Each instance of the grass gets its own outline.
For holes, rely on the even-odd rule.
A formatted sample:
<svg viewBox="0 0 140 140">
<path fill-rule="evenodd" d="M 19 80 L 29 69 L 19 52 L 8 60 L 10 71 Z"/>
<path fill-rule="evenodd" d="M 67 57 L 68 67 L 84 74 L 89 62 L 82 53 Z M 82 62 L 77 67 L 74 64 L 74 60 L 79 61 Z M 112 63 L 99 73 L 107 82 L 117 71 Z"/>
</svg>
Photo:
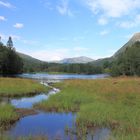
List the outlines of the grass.
<svg viewBox="0 0 140 140">
<path fill-rule="evenodd" d="M 47 92 L 48 90 L 49 89 L 44 86 L 40 84 L 36 81 L 31 80 L 27 79 L 13 78 L 0 78 L 0 97 L 14 97 L 30 95 L 36 94 L 42 92 Z"/>
<path fill-rule="evenodd" d="M 47 92 L 48 90 L 48 88 L 42 85 L 35 81 L 27 79 L 13 78 L 0 78 L 0 98 L 5 97 L 12 97 L 27 96 L 35 94 L 42 92 Z M 12 124 L 13 123 L 18 120 L 20 116 L 16 113 L 16 111 L 14 107 L 8 104 L 0 104 L 0 127 L 2 128 Z"/>
<path fill-rule="evenodd" d="M 15 122 L 15 121 L 19 119 L 19 117 L 15 111 L 14 107 L 8 104 L 4 104 L 6 105 L 0 105 L 0 129 L 4 129 L 2 128 L 10 125 Z"/>
<path fill-rule="evenodd" d="M 61 93 L 51 96 L 48 101 L 44 101 L 34 106 L 47 111 L 60 111 L 58 112 L 66 111 L 66 112 L 70 111 L 74 111 L 78 112 L 77 114 L 77 118 L 76 122 L 78 126 L 85 127 L 90 127 L 99 126 L 108 127 L 112 129 L 113 133 L 113 139 L 115 136 L 115 140 L 140 140 L 140 78 L 129 78 L 114 78 L 94 80 L 69 80 L 62 83 L 55 84 L 62 89 Z"/>
</svg>

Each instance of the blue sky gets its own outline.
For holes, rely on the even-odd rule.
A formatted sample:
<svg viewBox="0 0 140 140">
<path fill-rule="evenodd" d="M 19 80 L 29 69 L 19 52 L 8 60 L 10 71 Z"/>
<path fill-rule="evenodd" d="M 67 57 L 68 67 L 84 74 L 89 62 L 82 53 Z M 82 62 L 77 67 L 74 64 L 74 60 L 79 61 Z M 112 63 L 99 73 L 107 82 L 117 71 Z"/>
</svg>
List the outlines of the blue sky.
<svg viewBox="0 0 140 140">
<path fill-rule="evenodd" d="M 12 36 L 14 41 L 14 45 L 17 51 L 28 54 L 39 59 L 47 61 L 58 60 L 69 57 L 86 56 L 90 57 L 94 59 L 102 58 L 111 56 L 116 51 L 124 44 L 128 41 L 131 36 L 136 32 L 139 32 L 140 26 L 140 0 L 0 0 L 0 35 L 2 38 L 2 40 L 5 44 L 9 36 Z"/>
</svg>

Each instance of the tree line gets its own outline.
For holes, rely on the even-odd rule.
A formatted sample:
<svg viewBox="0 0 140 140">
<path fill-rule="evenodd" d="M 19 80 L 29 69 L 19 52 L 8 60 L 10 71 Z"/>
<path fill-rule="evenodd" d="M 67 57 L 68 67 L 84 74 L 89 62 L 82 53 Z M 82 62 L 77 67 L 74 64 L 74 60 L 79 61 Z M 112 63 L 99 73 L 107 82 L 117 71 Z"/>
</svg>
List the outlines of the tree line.
<svg viewBox="0 0 140 140">
<path fill-rule="evenodd" d="M 125 51 L 119 55 L 119 56 L 113 63 L 111 69 L 111 74 L 114 76 L 124 75 L 129 76 L 140 76 L 140 43 L 139 41 L 135 43 L 131 46 L 127 47 Z"/>
<path fill-rule="evenodd" d="M 49 64 L 44 64 L 43 68 L 42 66 L 42 71 L 51 72 L 60 72 L 69 73 L 84 74 L 96 74 L 103 73 L 103 71 L 102 67 L 98 66 L 94 66 L 94 65 L 89 63 L 83 64 L 65 64 L 51 63 L 47 63 Z"/>
<path fill-rule="evenodd" d="M 67 64 L 51 63 L 43 62 L 36 59 L 29 59 L 21 58 L 19 54 L 20 53 L 17 53 L 13 45 L 13 42 L 11 37 L 9 37 L 9 38 L 6 45 L 4 45 L 1 41 L 1 37 L 0 40 L 0 74 L 3 75 L 7 75 L 23 73 L 36 72 L 58 72 L 67 73 L 86 74 L 93 74 L 108 73 L 112 75 L 113 76 L 118 76 L 122 75 L 133 76 L 133 75 L 140 76 L 140 42 L 135 42 L 132 46 L 125 48 L 127 49 L 116 58 L 111 57 L 111 61 L 104 61 L 102 65 L 96 65 L 91 63 L 81 64 Z"/>
<path fill-rule="evenodd" d="M 17 74 L 22 73 L 23 69 L 23 62 L 22 60 L 17 54 L 14 47 L 13 46 L 12 38 L 10 36 L 9 38 L 6 45 L 4 45 L 1 41 L 1 36 L 0 39 L 0 74 L 2 75 L 6 75 Z"/>
</svg>

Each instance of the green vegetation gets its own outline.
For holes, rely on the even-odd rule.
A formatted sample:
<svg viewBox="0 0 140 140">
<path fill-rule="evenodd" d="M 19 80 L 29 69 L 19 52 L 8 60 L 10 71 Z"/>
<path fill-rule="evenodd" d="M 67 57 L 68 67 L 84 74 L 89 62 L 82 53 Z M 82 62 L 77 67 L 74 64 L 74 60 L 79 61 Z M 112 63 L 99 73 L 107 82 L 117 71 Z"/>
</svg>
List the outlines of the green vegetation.
<svg viewBox="0 0 140 140">
<path fill-rule="evenodd" d="M 114 61 L 111 71 L 112 71 L 112 75 L 114 76 L 123 75 L 131 75 L 131 76 L 135 75 L 140 76 L 140 42 L 138 42 L 134 43 L 131 47 L 126 48 L 126 50 L 118 56 L 117 60 Z"/>
<path fill-rule="evenodd" d="M 48 88 L 47 87 L 40 84 L 36 81 L 31 80 L 27 79 L 13 78 L 0 78 L 0 97 L 13 97 L 26 96 L 36 94 L 42 92 L 47 92 L 48 90 Z M 20 118 L 20 117 L 17 112 L 15 108 L 12 106 L 8 104 L 3 103 L 1 104 L 0 105 L 0 127 L 1 129 L 5 127 L 9 126 Z"/>
<path fill-rule="evenodd" d="M 98 126 L 112 128 L 113 133 L 112 134 L 115 140 L 138 140 L 140 137 L 140 85 L 140 78 L 109 78 L 111 79 L 91 80 L 69 80 L 62 83 L 58 83 L 55 85 L 59 87 L 63 90 L 59 94 L 53 95 L 47 101 L 43 101 L 34 107 L 48 111 L 61 111 L 59 112 L 67 111 L 65 112 L 72 111 L 78 111 L 76 124 L 80 127 L 86 127 L 86 128 Z"/>
<path fill-rule="evenodd" d="M 88 63 L 86 64 L 61 64 L 52 63 L 48 64 L 48 66 L 46 70 L 48 72 L 53 72 L 51 71 L 56 72 L 70 73 L 83 74 L 98 74 L 103 72 L 103 71 L 102 67 L 98 66 L 94 66 L 94 65 Z"/>
<path fill-rule="evenodd" d="M 36 94 L 42 92 L 47 92 L 48 90 L 49 89 L 45 86 L 40 84 L 36 81 L 35 81 L 28 79 L 12 78 L 0 78 L 0 97 L 8 97 L 23 96 Z"/>
<path fill-rule="evenodd" d="M 23 65 L 22 59 L 16 54 L 15 49 L 13 46 L 13 43 L 11 37 L 9 37 L 9 39 L 7 43 L 7 46 L 4 46 L 0 41 L 0 74 L 5 75 L 11 74 L 15 74 L 22 73 L 22 69 Z"/>
<path fill-rule="evenodd" d="M 0 105 L 0 129 L 2 129 L 2 128 L 7 126 L 8 124 L 8 126 L 15 122 L 15 121 L 19 119 L 19 117 L 12 106 L 8 104 L 3 104 L 5 105 Z"/>
<path fill-rule="evenodd" d="M 25 73 L 40 72 L 55 73 L 53 74 L 58 73 L 68 73 L 85 74 L 96 74 L 103 73 L 103 67 L 99 65 L 99 67 L 97 64 L 97 66 L 91 63 L 81 64 L 68 64 L 52 63 L 44 62 L 37 59 L 31 57 L 27 55 L 20 53 L 17 54 L 22 58 L 24 66 L 23 64 L 23 72 Z"/>
<path fill-rule="evenodd" d="M 44 62 L 39 60 L 27 55 L 20 53 L 17 54 L 22 58 L 23 62 L 23 72 L 27 73 L 38 72 L 43 71 L 44 68 L 47 68 L 45 67 L 44 66 L 45 63 L 47 66 L 47 62 Z"/>
</svg>

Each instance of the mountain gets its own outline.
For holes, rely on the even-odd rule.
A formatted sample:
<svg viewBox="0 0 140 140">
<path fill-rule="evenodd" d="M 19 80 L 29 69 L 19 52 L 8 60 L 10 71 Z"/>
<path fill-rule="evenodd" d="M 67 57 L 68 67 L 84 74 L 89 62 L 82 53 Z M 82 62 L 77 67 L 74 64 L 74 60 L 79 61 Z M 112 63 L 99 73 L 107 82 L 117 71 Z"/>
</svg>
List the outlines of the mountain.
<svg viewBox="0 0 140 140">
<path fill-rule="evenodd" d="M 39 63 L 43 61 L 37 59 L 25 54 L 21 53 L 18 52 L 18 55 L 25 61 L 27 61 L 33 63 Z"/>
<path fill-rule="evenodd" d="M 58 61 L 58 63 L 68 64 L 79 63 L 87 63 L 95 60 L 92 59 L 84 56 L 81 56 L 81 57 L 67 58 L 66 58 L 62 60 Z"/>
<path fill-rule="evenodd" d="M 108 58 L 99 59 L 92 62 L 90 62 L 94 65 L 99 66 L 103 66 L 106 61 L 111 62 L 109 63 L 113 62 L 114 59 L 117 59 L 120 54 L 124 52 L 127 48 L 132 46 L 135 42 L 140 41 L 140 33 L 135 33 L 129 41 L 124 45 L 112 56 Z"/>
<path fill-rule="evenodd" d="M 36 70 L 36 71 L 40 69 L 40 65 L 44 63 L 44 61 L 39 60 L 28 55 L 21 53 L 17 52 L 18 55 L 22 58 L 24 66 L 24 68 L 23 68 L 25 72 L 31 72 L 35 70 Z"/>
<path fill-rule="evenodd" d="M 122 47 L 113 55 L 113 57 L 117 57 L 119 54 L 123 53 L 126 49 L 127 48 L 132 46 L 135 42 L 140 41 L 140 33 L 135 33 L 129 41 Z"/>
</svg>

